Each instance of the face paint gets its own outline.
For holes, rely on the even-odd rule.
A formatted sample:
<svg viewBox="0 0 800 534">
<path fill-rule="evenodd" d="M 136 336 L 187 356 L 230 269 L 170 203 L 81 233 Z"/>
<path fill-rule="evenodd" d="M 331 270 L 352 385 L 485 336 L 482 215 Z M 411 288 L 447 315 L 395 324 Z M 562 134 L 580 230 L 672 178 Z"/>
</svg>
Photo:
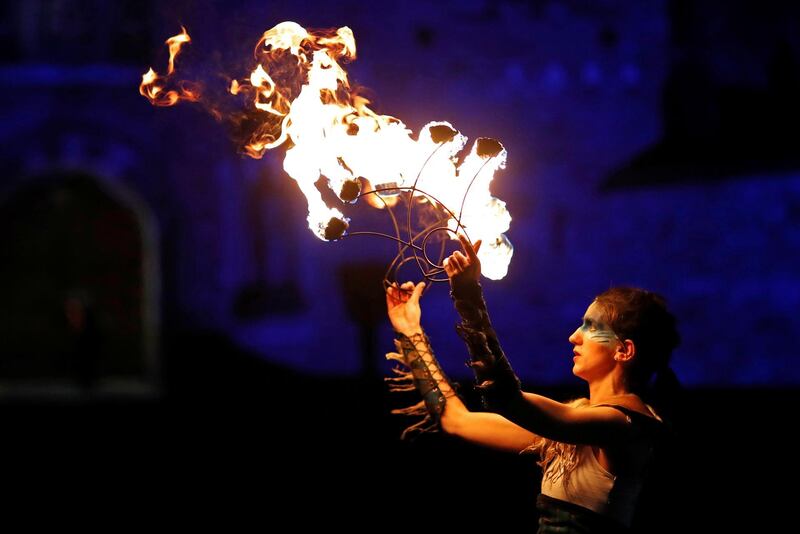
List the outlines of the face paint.
<svg viewBox="0 0 800 534">
<path fill-rule="evenodd" d="M 606 322 L 606 315 L 602 307 L 595 301 L 590 304 L 583 318 L 583 324 L 578 328 L 585 339 L 606 345 L 610 345 L 618 341 L 622 341 Z"/>
<path fill-rule="evenodd" d="M 603 323 L 589 317 L 585 317 L 582 325 L 580 329 L 586 339 L 588 339 L 598 343 L 611 344 L 617 337 L 615 333 L 607 326 Z"/>
<path fill-rule="evenodd" d="M 618 342 L 619 338 L 608 323 L 606 312 L 602 305 L 594 301 L 588 308 L 585 313 L 581 324 L 568 339 L 574 346 L 574 365 L 572 370 L 575 375 L 589 382 L 599 379 L 607 375 L 617 368 L 614 356 L 619 347 Z"/>
</svg>

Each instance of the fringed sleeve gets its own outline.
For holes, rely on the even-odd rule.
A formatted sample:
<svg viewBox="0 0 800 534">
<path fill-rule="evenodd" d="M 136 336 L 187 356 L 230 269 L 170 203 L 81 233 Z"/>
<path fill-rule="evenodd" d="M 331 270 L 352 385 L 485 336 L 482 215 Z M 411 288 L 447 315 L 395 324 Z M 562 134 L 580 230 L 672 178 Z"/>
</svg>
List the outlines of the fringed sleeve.
<svg viewBox="0 0 800 534">
<path fill-rule="evenodd" d="M 453 288 L 450 294 L 462 322 L 455 327 L 467 346 L 470 358 L 467 363 L 472 369 L 475 375 L 477 388 L 481 395 L 484 408 L 499 413 L 504 413 L 511 402 L 521 396 L 521 385 L 502 349 L 497 335 L 492 326 L 480 284 L 476 282 L 467 284 L 461 284 Z"/>
<path fill-rule="evenodd" d="M 400 334 L 395 342 L 397 352 L 386 353 L 386 358 L 399 364 L 392 369 L 395 376 L 384 378 L 391 392 L 405 392 L 417 390 L 423 398 L 414 405 L 405 408 L 393 409 L 391 413 L 422 418 L 422 419 L 406 428 L 401 435 L 402 440 L 423 432 L 438 431 L 441 417 L 448 397 L 456 396 L 455 388 L 445 374 L 432 351 L 428 338 L 422 333 L 409 337 Z"/>
</svg>

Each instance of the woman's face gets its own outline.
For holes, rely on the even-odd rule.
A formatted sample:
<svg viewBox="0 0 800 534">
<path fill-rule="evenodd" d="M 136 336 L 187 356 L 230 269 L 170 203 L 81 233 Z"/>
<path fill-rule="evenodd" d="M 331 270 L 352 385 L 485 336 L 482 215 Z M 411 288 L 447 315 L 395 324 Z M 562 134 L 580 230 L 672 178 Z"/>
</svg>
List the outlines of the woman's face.
<svg viewBox="0 0 800 534">
<path fill-rule="evenodd" d="M 619 339 L 607 323 L 606 315 L 602 307 L 595 300 L 588 308 L 583 318 L 582 323 L 568 339 L 574 346 L 574 359 L 573 374 L 588 381 L 601 377 L 609 373 L 615 366 L 614 355 L 620 343 Z"/>
</svg>

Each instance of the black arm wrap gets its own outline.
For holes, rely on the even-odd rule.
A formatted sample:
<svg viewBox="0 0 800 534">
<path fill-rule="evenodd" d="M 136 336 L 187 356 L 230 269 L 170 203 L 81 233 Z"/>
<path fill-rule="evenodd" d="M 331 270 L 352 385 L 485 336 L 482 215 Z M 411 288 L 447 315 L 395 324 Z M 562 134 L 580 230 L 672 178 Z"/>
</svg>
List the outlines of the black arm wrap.
<svg viewBox="0 0 800 534">
<path fill-rule="evenodd" d="M 399 333 L 395 342 L 399 354 L 388 353 L 386 358 L 396 360 L 404 365 L 410 370 L 394 369 L 395 377 L 386 379 L 391 391 L 402 391 L 417 390 L 422 397 L 420 402 L 407 408 L 392 410 L 392 413 L 424 417 L 421 421 L 406 428 L 401 437 L 420 432 L 437 431 L 439 428 L 447 397 L 456 395 L 455 388 L 442 369 L 431 348 L 428 338 L 422 332 L 409 337 Z"/>
<path fill-rule="evenodd" d="M 402 334 L 398 335 L 403 356 L 412 374 L 415 387 L 422 397 L 428 412 L 437 425 L 444 410 L 446 399 L 439 386 L 439 380 L 447 380 L 438 362 L 433 353 L 427 336 L 421 334 L 415 334 L 410 338 Z M 439 374 L 439 379 L 434 378 L 434 374 Z M 421 351 L 418 345 L 424 345 Z"/>
<path fill-rule="evenodd" d="M 480 284 L 474 283 L 454 285 L 451 295 L 458 313 L 463 321 L 455 328 L 466 344 L 471 358 L 467 363 L 473 369 L 476 379 L 476 386 L 481 395 L 484 408 L 501 413 L 507 410 L 511 403 L 521 396 L 521 385 L 501 347 L 496 333 L 491 324 Z"/>
</svg>

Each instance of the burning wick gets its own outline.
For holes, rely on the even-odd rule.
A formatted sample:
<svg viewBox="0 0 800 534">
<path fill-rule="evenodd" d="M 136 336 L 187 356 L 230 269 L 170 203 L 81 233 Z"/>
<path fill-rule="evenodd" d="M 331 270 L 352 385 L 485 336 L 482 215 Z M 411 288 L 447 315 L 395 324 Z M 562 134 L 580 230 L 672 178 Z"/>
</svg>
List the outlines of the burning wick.
<svg viewBox="0 0 800 534">
<path fill-rule="evenodd" d="M 440 280 L 445 242 L 442 238 L 438 261 L 432 261 L 425 248 L 443 231 L 454 239 L 458 232 L 484 241 L 479 253 L 483 274 L 492 279 L 504 278 L 514 250 L 505 234 L 512 221 L 503 201 L 490 195 L 489 187 L 496 171 L 505 167 L 507 153 L 500 141 L 479 137 L 464 158 L 459 157 L 468 140 L 448 122 L 430 122 L 416 136 L 397 118 L 378 114 L 368 107 L 369 101 L 351 87 L 341 62 L 356 60 L 356 47 L 353 33 L 347 26 L 332 30 L 307 30 L 293 22 L 282 22 L 264 33 L 254 49 L 255 64 L 249 76 L 231 79 L 226 86 L 226 95 L 241 99 L 247 112 L 224 115 L 208 101 L 212 114 L 247 132 L 242 151 L 250 157 L 261 158 L 267 150 L 285 146 L 284 170 L 295 180 L 308 201 L 308 226 L 318 238 L 329 241 L 357 235 L 376 235 L 397 241 L 398 254 L 387 272 L 387 279 L 394 279 L 397 269 L 413 260 L 428 280 Z M 183 100 L 198 101 L 201 95 L 199 84 L 173 81 L 176 61 L 183 45 L 192 41 L 183 27 L 181 33 L 167 40 L 170 53 L 166 77 L 159 77 L 151 68 L 143 77 L 139 92 L 157 106 L 171 106 Z M 356 203 L 362 197 L 372 207 L 386 210 L 392 220 L 395 236 L 374 232 L 348 232 L 350 221 L 337 207 L 327 205 L 315 184 L 324 176 L 328 186 L 344 204 Z M 412 210 L 432 210 L 433 222 L 417 232 L 412 226 Z M 405 201 L 407 214 L 403 234 L 392 210 L 401 199 Z"/>
</svg>

